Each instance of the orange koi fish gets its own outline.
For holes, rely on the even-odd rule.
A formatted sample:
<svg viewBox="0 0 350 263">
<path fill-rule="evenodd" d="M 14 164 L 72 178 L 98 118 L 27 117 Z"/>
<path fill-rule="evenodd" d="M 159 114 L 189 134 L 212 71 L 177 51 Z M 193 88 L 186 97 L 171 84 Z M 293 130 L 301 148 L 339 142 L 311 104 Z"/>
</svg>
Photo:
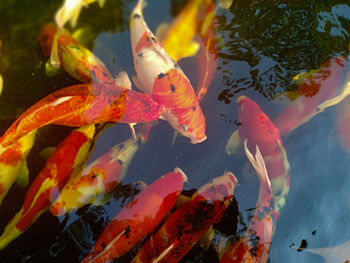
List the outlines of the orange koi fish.
<svg viewBox="0 0 350 263">
<path fill-rule="evenodd" d="M 134 59 L 134 65 L 137 76 L 134 81 L 138 88 L 151 95 L 154 100 L 163 105 L 165 109 L 162 115 L 163 118 L 168 121 L 173 128 L 186 137 L 190 138 L 192 143 L 200 143 L 206 139 L 205 130 L 205 118 L 192 87 L 189 81 L 178 65 L 174 62 L 160 45 L 159 42 L 144 22 L 142 11 L 142 0 L 140 0 L 132 12 L 130 20 L 130 28 L 131 42 Z"/>
<path fill-rule="evenodd" d="M 92 52 L 83 46 L 80 42 L 75 39 L 65 30 L 62 29 L 57 37 L 57 54 L 59 61 L 60 67 L 77 80 L 87 83 L 100 83 L 115 82 L 113 77 L 102 61 L 95 56 Z M 56 35 L 59 30 L 54 24 L 47 24 L 42 27 L 39 35 L 39 39 L 44 55 L 49 57 L 51 53 Z M 128 75 L 122 75 L 126 78 Z M 132 87 L 124 87 L 129 89 Z"/>
<path fill-rule="evenodd" d="M 58 192 L 64 185 L 72 174 L 83 165 L 87 157 L 95 131 L 94 125 L 88 125 L 75 130 L 59 144 L 56 151 L 50 156 L 42 170 L 32 183 L 26 194 L 24 203 L 21 209 L 10 222 L 6 227 L 3 233 L 0 237 L 0 249 L 5 248 L 8 244 L 31 226 L 38 218 L 41 214 L 48 210 L 51 203 L 56 199 Z"/>
<path fill-rule="evenodd" d="M 15 181 L 22 186 L 27 186 L 29 173 L 27 166 L 26 159 L 33 145 L 35 138 L 35 130 L 34 132 L 29 133 L 18 140 L 14 143 L 5 148 L 3 148 L 0 154 L 0 206 L 3 200 L 3 199 Z"/>
<path fill-rule="evenodd" d="M 241 141 L 248 138 L 248 149 L 254 149 L 255 145 L 259 145 L 260 150 L 264 159 L 269 177 L 271 182 L 274 198 L 274 209 L 277 213 L 285 205 L 286 197 L 289 191 L 290 168 L 286 152 L 281 141 L 279 131 L 267 116 L 256 103 L 247 97 L 242 96 L 237 99 L 238 105 L 239 118 L 242 124 L 239 129 L 232 134 L 226 146 L 226 150 L 229 154 L 234 152 Z"/>
<path fill-rule="evenodd" d="M 116 89 L 113 84 L 82 84 L 71 86 L 57 91 L 45 97 L 31 107 L 20 116 L 0 138 L 0 149 L 9 145 L 19 138 L 32 131 L 49 124 L 55 124 L 75 127 L 84 125 L 111 122 L 133 123 L 148 122 L 157 119 L 161 114 L 164 108 L 147 95 L 142 93 L 131 90 Z"/>
<path fill-rule="evenodd" d="M 271 186 L 263 158 L 258 146 L 256 145 L 255 159 L 249 151 L 247 145 L 247 140 L 245 140 L 244 144 L 246 155 L 254 168 L 259 178 L 260 183 L 259 194 L 254 214 L 247 230 L 243 236 L 233 244 L 223 256 L 220 262 L 223 263 L 231 263 L 235 262 L 238 263 L 243 262 L 266 263 L 272 236 L 273 229 L 275 222 L 275 213 L 273 207 L 273 198 Z"/>
<path fill-rule="evenodd" d="M 198 242 L 201 237 L 209 228 L 214 223 L 218 223 L 221 219 L 226 209 L 233 197 L 234 189 L 238 181 L 231 172 L 225 172 L 225 174 L 216 178 L 211 182 L 201 187 L 196 193 L 192 195 L 191 199 L 174 212 L 156 233 L 151 236 L 132 261 L 132 263 L 161 262 L 177 262 L 190 251 L 191 248 Z"/>
<path fill-rule="evenodd" d="M 281 135 L 284 135 L 292 131 L 309 120 L 318 113 L 322 111 L 322 109 L 318 109 L 319 104 L 320 104 L 331 98 L 335 95 L 338 88 L 343 83 L 347 62 L 345 56 L 340 56 L 333 58 L 322 65 L 320 69 L 313 71 L 304 78 L 304 82 L 297 92 L 301 95 L 283 110 L 274 120 L 274 122 Z"/>
<path fill-rule="evenodd" d="M 102 205 L 109 199 L 108 194 L 122 181 L 133 158 L 138 149 L 139 145 L 135 142 L 133 138 L 131 138 L 121 143 L 114 146 L 106 153 L 87 166 L 83 171 L 70 178 L 62 190 L 59 196 L 49 209 L 51 213 L 56 216 L 60 216 L 78 209 L 87 204 Z M 140 133 L 138 137 L 145 136 L 149 133 L 150 126 L 149 124 L 140 136 Z"/>
<path fill-rule="evenodd" d="M 161 221 L 174 205 L 183 187 L 183 183 L 187 181 L 187 177 L 179 168 L 175 168 L 174 172 L 170 172 L 155 181 L 139 194 L 113 219 L 100 236 L 90 252 L 81 263 L 92 262 L 96 263 L 101 262 L 109 262 L 125 254 L 133 247 L 144 237 L 150 233 Z"/>
</svg>

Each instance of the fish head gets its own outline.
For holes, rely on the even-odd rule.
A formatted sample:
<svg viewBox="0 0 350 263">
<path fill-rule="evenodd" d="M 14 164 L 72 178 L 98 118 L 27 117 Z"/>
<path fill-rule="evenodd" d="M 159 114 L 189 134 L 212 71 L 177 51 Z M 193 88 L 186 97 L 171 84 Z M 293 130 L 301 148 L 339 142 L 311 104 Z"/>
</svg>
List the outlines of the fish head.
<svg viewBox="0 0 350 263">
<path fill-rule="evenodd" d="M 238 107 L 238 111 L 240 119 L 242 122 L 249 119 L 253 116 L 255 116 L 262 113 L 262 111 L 256 102 L 245 96 L 241 96 L 237 99 Z"/>
</svg>

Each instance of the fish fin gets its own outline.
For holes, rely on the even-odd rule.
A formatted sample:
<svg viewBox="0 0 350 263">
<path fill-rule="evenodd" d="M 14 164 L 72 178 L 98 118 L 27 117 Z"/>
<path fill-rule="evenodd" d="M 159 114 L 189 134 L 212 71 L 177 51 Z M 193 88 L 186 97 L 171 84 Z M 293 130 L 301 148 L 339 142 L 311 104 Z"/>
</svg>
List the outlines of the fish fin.
<svg viewBox="0 0 350 263">
<path fill-rule="evenodd" d="M 176 140 L 179 135 L 179 132 L 176 130 L 175 129 L 172 139 L 171 146 L 174 146 L 174 144 Z"/>
<path fill-rule="evenodd" d="M 256 177 L 252 167 L 249 161 L 246 161 L 244 165 L 242 171 L 242 177 L 246 179 L 247 180 L 251 180 Z"/>
<path fill-rule="evenodd" d="M 141 87 L 140 89 L 141 86 L 139 81 L 137 77 L 138 76 L 133 76 L 131 77 L 132 81 L 137 88 L 142 91 Z"/>
<path fill-rule="evenodd" d="M 187 48 L 184 49 L 180 58 L 179 59 L 179 60 L 186 57 L 191 57 L 195 55 L 196 55 L 200 48 L 200 44 L 196 41 L 192 41 Z"/>
<path fill-rule="evenodd" d="M 258 146 L 257 144 L 256 146 L 256 150 L 255 157 L 251 154 L 247 146 L 247 138 L 244 142 L 244 147 L 247 157 L 254 168 L 258 176 L 260 181 L 266 183 L 271 189 L 271 183 L 269 179 L 266 167 L 265 162 Z"/>
<path fill-rule="evenodd" d="M 126 71 L 122 71 L 118 73 L 115 78 L 115 83 L 116 85 L 121 87 L 125 89 L 131 90 L 131 82 L 128 75 Z"/>
<path fill-rule="evenodd" d="M 72 37 L 82 44 L 83 46 L 87 46 L 93 42 L 95 40 L 91 37 L 93 37 L 93 34 L 91 28 L 87 26 L 83 27 L 81 27 L 77 29 L 72 33 Z"/>
<path fill-rule="evenodd" d="M 17 227 L 16 229 L 16 224 L 18 223 L 22 216 L 23 210 L 23 206 L 20 211 L 15 215 L 7 225 L 5 228 L 5 229 L 0 237 L 0 250 L 4 249 L 8 244 L 19 236 L 23 231 L 20 231 Z"/>
<path fill-rule="evenodd" d="M 199 242 L 199 244 L 202 248 L 203 250 L 207 251 L 212 243 L 214 239 L 214 231 L 213 226 L 210 226 L 210 227 L 202 236 Z"/>
<path fill-rule="evenodd" d="M 224 233 L 218 233 L 220 232 L 216 231 L 215 232 L 216 245 L 214 245 L 214 249 L 215 249 L 218 255 L 219 260 L 223 259 L 222 258 L 231 247 L 234 243 L 235 239 L 236 238 L 232 236 L 228 237 L 223 234 Z"/>
<path fill-rule="evenodd" d="M 219 0 L 219 6 L 225 9 L 229 9 L 231 6 L 233 2 L 233 0 Z"/>
<path fill-rule="evenodd" d="M 98 2 L 99 7 L 102 8 L 104 7 L 105 1 L 106 0 L 97 0 Z"/>
<path fill-rule="evenodd" d="M 137 123 L 131 123 L 127 124 L 129 125 L 131 132 L 133 138 L 135 143 L 137 143 L 138 139 L 136 135 L 136 133 L 134 127 L 136 124 Z"/>
<path fill-rule="evenodd" d="M 114 198 L 114 194 L 113 191 L 102 195 L 101 194 L 97 196 L 98 197 L 94 200 L 90 200 L 88 203 L 93 204 L 95 206 L 100 206 L 105 204 L 109 202 Z"/>
<path fill-rule="evenodd" d="M 45 64 L 45 74 L 49 77 L 53 77 L 59 74 L 61 71 L 58 67 L 58 69 L 53 66 L 50 61 L 49 59 Z"/>
<path fill-rule="evenodd" d="M 182 194 L 180 194 L 174 206 L 177 209 L 181 207 L 183 205 L 188 201 L 191 199 L 191 198 Z"/>
<path fill-rule="evenodd" d="M 324 111 L 327 107 L 333 106 L 339 103 L 345 99 L 350 93 L 350 82 L 347 82 L 345 86 L 341 93 L 337 96 L 331 99 L 325 101 L 319 105 L 317 107 L 317 111 L 320 112 Z"/>
<path fill-rule="evenodd" d="M 54 38 L 51 49 L 50 58 L 50 64 L 53 68 L 58 69 L 60 68 L 60 62 L 58 52 L 58 39 L 59 33 L 60 35 L 63 30 L 60 28 L 58 28 L 58 29 L 54 37 Z"/>
<path fill-rule="evenodd" d="M 47 160 L 54 152 L 57 148 L 58 147 L 48 147 L 44 148 L 41 152 L 40 150 L 39 155 L 42 159 Z"/>
<path fill-rule="evenodd" d="M 228 141 L 226 145 L 225 150 L 228 155 L 230 155 L 238 151 L 242 144 L 242 140 L 239 134 L 239 130 L 237 130 L 233 132 Z"/>
<path fill-rule="evenodd" d="M 26 159 L 22 161 L 21 167 L 19 171 L 18 175 L 16 179 L 16 184 L 22 187 L 26 187 L 28 186 L 29 178 L 29 171 L 27 165 Z"/>
<path fill-rule="evenodd" d="M 293 77 L 292 80 L 297 86 L 302 86 L 305 82 L 308 79 L 312 77 L 312 75 L 314 75 L 320 72 L 322 70 L 320 69 L 316 69 L 306 72 L 302 72 Z"/>
<path fill-rule="evenodd" d="M 156 30 L 156 34 L 155 34 L 156 36 L 160 41 L 164 39 L 169 28 L 169 23 L 163 22 L 165 23 L 160 24 Z"/>
</svg>

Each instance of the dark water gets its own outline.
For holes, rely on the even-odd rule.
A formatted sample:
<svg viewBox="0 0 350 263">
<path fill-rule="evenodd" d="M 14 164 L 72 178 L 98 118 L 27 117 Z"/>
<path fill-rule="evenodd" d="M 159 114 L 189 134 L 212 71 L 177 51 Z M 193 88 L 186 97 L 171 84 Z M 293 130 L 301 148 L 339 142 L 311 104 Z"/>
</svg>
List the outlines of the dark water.
<svg viewBox="0 0 350 263">
<path fill-rule="evenodd" d="M 350 2 L 345 0 L 271 1 L 235 0 L 230 10 L 218 9 L 218 31 L 224 42 L 218 61 L 218 69 L 208 92 L 201 105 L 207 120 L 207 141 L 196 145 L 190 144 L 188 138 L 178 137 L 175 144 L 171 146 L 173 130 L 164 120 L 153 128 L 148 141 L 136 154 L 122 184 L 133 187 L 135 181 L 140 180 L 150 183 L 176 166 L 181 167 L 189 178 L 189 183 L 185 184 L 185 190 L 197 188 L 229 169 L 237 176 L 239 183 L 235 191 L 235 198 L 238 203 L 238 211 L 231 211 L 236 217 L 239 211 L 242 220 L 238 225 L 236 220 L 224 220 L 228 234 L 249 224 L 250 209 L 255 207 L 259 185 L 257 177 L 246 175 L 246 157 L 242 155 L 227 156 L 224 150 L 228 139 L 239 123 L 236 100 L 242 94 L 254 99 L 272 120 L 290 102 L 281 93 L 298 89 L 290 79 L 301 72 L 318 68 L 326 61 L 338 55 L 347 55 L 350 41 Z M 339 108 L 335 106 L 318 115 L 286 136 L 282 138 L 291 168 L 291 180 L 289 196 L 278 220 L 269 255 L 269 262 L 325 262 L 322 258 L 307 252 L 298 252 L 292 245 L 299 246 L 304 239 L 309 248 L 333 246 L 350 239 L 350 187 L 349 156 L 341 147 L 335 127 L 335 120 Z M 4 87 L 0 99 L 0 129 L 3 133 L 22 112 L 47 94 L 78 82 L 65 73 L 52 78 L 46 76 L 44 70 L 46 59 L 42 54 L 37 39 L 40 27 L 46 22 L 51 21 L 62 1 L 1 0 L 0 5 L 0 38 L 2 42 L 0 61 L 0 72 L 4 80 Z M 88 251 L 105 226 L 121 209 L 123 198 L 118 198 L 101 207 L 86 207 L 64 218 L 55 218 L 47 212 L 25 232 L 0 253 L 0 262 L 78 262 Z M 114 74 L 125 69 L 131 77 L 134 73 L 128 26 L 128 17 L 136 1 L 106 1 L 106 5 L 102 10 L 95 4 L 83 10 L 77 27 L 86 26 L 91 29 L 91 48 Z M 40 130 L 37 142 L 28 160 L 31 180 L 39 173 L 45 162 L 36 155 L 38 151 L 47 146 L 56 145 L 69 132 L 70 128 L 46 127 Z M 146 21 L 153 32 L 161 22 L 172 20 L 185 1 L 162 1 L 148 0 L 148 5 L 144 12 Z M 92 160 L 109 150 L 111 146 L 128 138 L 130 134 L 127 125 L 119 124 L 106 130 L 98 139 L 92 156 Z M 13 185 L 0 210 L 0 227 L 2 230 L 22 205 L 25 189 Z M 197 83 L 196 58 L 185 58 L 179 63 L 195 88 Z M 215 262 L 215 253 L 210 251 L 206 254 L 196 248 L 183 262 Z M 125 190 L 126 195 L 132 192 L 130 187 Z"/>
</svg>

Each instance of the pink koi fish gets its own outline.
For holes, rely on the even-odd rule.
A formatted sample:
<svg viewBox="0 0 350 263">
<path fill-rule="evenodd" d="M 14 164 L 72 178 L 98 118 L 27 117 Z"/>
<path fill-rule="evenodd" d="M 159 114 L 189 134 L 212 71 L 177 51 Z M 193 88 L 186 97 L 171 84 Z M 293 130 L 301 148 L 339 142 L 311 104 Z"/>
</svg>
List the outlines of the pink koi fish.
<svg viewBox="0 0 350 263">
<path fill-rule="evenodd" d="M 133 137 L 121 143 L 114 146 L 108 152 L 101 156 L 89 165 L 81 172 L 71 177 L 62 190 L 59 196 L 49 209 L 51 213 L 56 216 L 60 216 L 78 209 L 87 204 L 101 205 L 105 203 L 109 198 L 108 194 L 122 181 L 133 158 L 139 147 L 139 143 L 135 143 Z M 151 126 L 147 125 L 142 133 L 138 135 L 139 138 L 143 136 L 142 143 L 145 143 Z"/>
<path fill-rule="evenodd" d="M 211 182 L 201 187 L 196 193 L 192 195 L 191 199 L 174 212 L 156 233 L 152 235 L 148 241 L 144 245 L 132 261 L 132 263 L 161 262 L 166 262 L 168 263 L 177 262 L 190 251 L 190 250 L 199 240 L 204 233 L 209 229 L 212 224 L 220 221 L 227 207 L 232 199 L 237 180 L 231 172 L 225 172 L 225 174 L 216 178 Z"/>
<path fill-rule="evenodd" d="M 271 182 L 274 198 L 274 209 L 277 213 L 285 205 L 286 197 L 289 191 L 290 168 L 286 152 L 283 146 L 278 129 L 275 126 L 269 118 L 256 103 L 247 97 L 242 96 L 237 99 L 238 105 L 239 118 L 242 124 L 239 129 L 232 134 L 226 146 L 226 152 L 230 153 L 234 153 L 239 145 L 244 139 L 248 139 L 248 149 L 253 152 L 254 146 L 258 144 L 264 159 L 269 177 Z"/>
<path fill-rule="evenodd" d="M 0 237 L 0 249 L 5 248 L 8 244 L 31 226 L 39 217 L 43 213 L 48 210 L 50 205 L 56 198 L 59 190 L 63 187 L 70 177 L 79 167 L 83 165 L 87 157 L 95 131 L 94 125 L 85 126 L 71 132 L 72 133 L 61 142 L 54 153 L 50 156 L 42 170 L 32 183 L 26 194 L 24 203 L 21 209 L 9 223 Z"/>
<path fill-rule="evenodd" d="M 114 259 L 119 257 L 125 254 L 133 247 L 144 237 L 150 233 L 161 221 L 174 205 L 183 187 L 183 183 L 188 180 L 186 176 L 179 168 L 175 168 L 174 172 L 170 172 L 156 180 L 140 193 L 112 220 L 98 239 L 93 248 L 82 262 L 83 263 L 92 262 L 96 263 L 101 262 L 110 262 Z"/>
<path fill-rule="evenodd" d="M 151 95 L 153 99 L 165 108 L 162 117 L 169 122 L 171 126 L 181 134 L 191 139 L 191 143 L 200 143 L 206 139 L 205 130 L 205 118 L 199 104 L 194 91 L 188 79 L 178 65 L 174 62 L 160 45 L 159 42 L 144 22 L 142 11 L 142 0 L 140 0 L 132 12 L 130 20 L 130 30 L 132 50 L 134 59 L 134 65 L 137 76 L 134 80 L 134 82 L 138 88 Z"/>
<path fill-rule="evenodd" d="M 149 96 L 145 94 L 131 90 L 118 90 L 110 86 L 114 84 L 81 84 L 79 85 L 71 86 L 57 91 L 45 97 L 24 112 L 9 128 L 0 139 L 0 149 L 8 146 L 24 135 L 32 131 L 49 124 L 55 124 L 75 127 L 84 125 L 111 122 L 133 123 L 148 122 L 157 119 L 163 111 L 163 107 L 156 102 Z"/>
<path fill-rule="evenodd" d="M 297 92 L 301 95 L 283 110 L 274 120 L 274 122 L 281 135 L 287 134 L 308 121 L 319 112 L 317 106 L 323 102 L 331 98 L 335 95 L 337 90 L 344 80 L 344 73 L 346 69 L 346 58 L 342 56 L 338 56 L 324 63 L 320 69 L 314 71 L 306 77 L 305 81 Z"/>
<path fill-rule="evenodd" d="M 244 235 L 238 240 L 233 243 L 223 256 L 220 262 L 223 263 L 238 263 L 243 262 L 266 263 L 267 258 L 272 237 L 273 229 L 275 222 L 275 212 L 273 208 L 273 198 L 271 186 L 263 158 L 258 146 L 256 148 L 255 159 L 249 151 L 247 145 L 247 140 L 245 140 L 244 145 L 247 156 L 255 170 L 259 178 L 260 184 L 258 200 L 256 206 L 255 211 L 248 228 Z"/>
</svg>

